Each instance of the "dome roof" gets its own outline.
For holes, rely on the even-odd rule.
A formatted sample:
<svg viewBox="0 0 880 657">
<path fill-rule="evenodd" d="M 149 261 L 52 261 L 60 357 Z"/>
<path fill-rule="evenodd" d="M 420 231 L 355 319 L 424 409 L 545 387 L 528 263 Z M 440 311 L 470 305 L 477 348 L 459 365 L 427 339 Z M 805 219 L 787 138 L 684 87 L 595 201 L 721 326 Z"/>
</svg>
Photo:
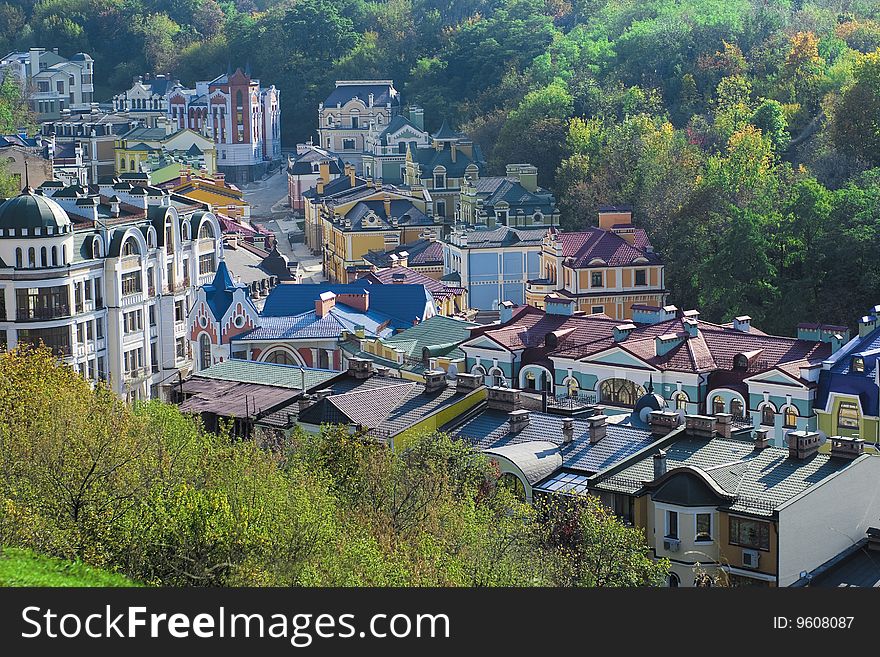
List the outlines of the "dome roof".
<svg viewBox="0 0 880 657">
<path fill-rule="evenodd" d="M 666 400 L 660 395 L 651 391 L 642 396 L 637 402 L 633 410 L 633 415 L 639 418 L 642 422 L 647 423 L 650 412 L 663 410 L 666 406 Z"/>
<path fill-rule="evenodd" d="M 46 196 L 38 195 L 28 188 L 18 196 L 8 199 L 0 205 L 0 231 L 16 231 L 17 236 L 24 236 L 29 234 L 32 229 L 50 229 L 46 231 L 40 231 L 41 235 L 31 234 L 35 237 L 69 232 L 73 227 L 67 214 L 61 206 L 55 201 Z"/>
</svg>

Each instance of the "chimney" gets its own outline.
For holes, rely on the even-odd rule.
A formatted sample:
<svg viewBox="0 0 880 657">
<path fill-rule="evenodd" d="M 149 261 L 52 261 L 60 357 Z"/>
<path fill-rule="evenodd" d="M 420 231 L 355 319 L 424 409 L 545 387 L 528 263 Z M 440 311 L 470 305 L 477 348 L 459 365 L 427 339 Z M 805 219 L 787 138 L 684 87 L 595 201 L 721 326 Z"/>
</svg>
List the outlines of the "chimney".
<svg viewBox="0 0 880 657">
<path fill-rule="evenodd" d="M 518 433 L 528 426 L 530 422 L 530 411 L 525 409 L 518 409 L 509 412 L 508 415 L 509 431 L 512 433 Z"/>
<path fill-rule="evenodd" d="M 684 332 L 679 333 L 671 333 L 655 336 L 655 355 L 658 357 L 663 356 L 682 343 L 688 334 Z"/>
<path fill-rule="evenodd" d="M 875 306 L 869 314 L 860 318 L 858 324 L 858 329 L 859 337 L 863 337 L 867 335 L 877 328 L 878 324 L 878 315 L 875 311 L 880 307 Z"/>
<path fill-rule="evenodd" d="M 365 290 L 365 291 L 357 293 L 341 293 L 335 296 L 335 302 L 341 304 L 348 306 L 362 313 L 368 312 L 369 308 L 369 292 Z"/>
<path fill-rule="evenodd" d="M 533 193 L 537 191 L 537 168 L 530 164 L 507 164 L 505 172 L 507 177 L 515 178 L 528 191 Z"/>
<path fill-rule="evenodd" d="M 760 428 L 755 430 L 754 451 L 760 451 L 770 446 L 771 442 L 769 436 L 769 429 L 765 428 Z"/>
<path fill-rule="evenodd" d="M 450 143 L 450 154 L 451 160 L 454 164 L 456 162 L 456 158 L 457 150 L 455 142 Z"/>
<path fill-rule="evenodd" d="M 864 453 L 864 440 L 860 438 L 851 438 L 840 436 L 832 436 L 828 439 L 831 443 L 831 457 L 845 459 L 849 460 L 856 459 Z"/>
<path fill-rule="evenodd" d="M 299 398 L 298 403 L 298 410 L 300 414 L 314 403 L 314 398 L 306 393 Z"/>
<path fill-rule="evenodd" d="M 823 441 L 819 433 L 803 430 L 796 430 L 788 433 L 786 437 L 789 451 L 789 458 L 804 460 L 816 454 Z"/>
<path fill-rule="evenodd" d="M 628 207 L 603 206 L 599 208 L 598 217 L 599 228 L 610 232 L 614 226 L 632 225 L 632 210 Z"/>
<path fill-rule="evenodd" d="M 696 338 L 698 334 L 698 328 L 699 326 L 697 321 L 693 319 L 688 318 L 683 320 L 684 329 L 687 334 L 688 338 Z"/>
<path fill-rule="evenodd" d="M 520 391 L 519 389 L 499 387 L 488 387 L 487 408 L 493 410 L 509 411 L 519 410 L 521 406 Z"/>
<path fill-rule="evenodd" d="M 383 196 L 383 202 L 385 213 L 387 218 L 391 219 L 391 200 L 390 195 L 386 191 Z"/>
<path fill-rule="evenodd" d="M 561 297 L 554 294 L 550 294 L 545 297 L 545 313 L 552 315 L 572 316 L 574 312 L 574 300 L 572 299 Z"/>
<path fill-rule="evenodd" d="M 510 301 L 504 301 L 499 304 L 500 322 L 503 324 L 509 322 L 512 318 L 514 309 L 518 306 Z"/>
<path fill-rule="evenodd" d="M 595 444 L 601 441 L 606 435 L 607 427 L 606 422 L 608 417 L 603 414 L 597 414 L 585 418 L 589 426 L 589 439 L 591 444 Z"/>
<path fill-rule="evenodd" d="M 354 187 L 356 183 L 356 179 L 355 168 L 352 164 L 345 164 L 345 171 L 348 176 L 351 187 Z"/>
<path fill-rule="evenodd" d="M 336 296 L 333 292 L 328 291 L 321 294 L 315 302 L 315 308 L 316 316 L 320 318 L 324 317 L 329 311 L 331 309 L 335 306 Z"/>
<path fill-rule="evenodd" d="M 110 212 L 112 217 L 120 217 L 120 198 L 116 195 L 114 195 L 109 199 L 110 203 Z"/>
<path fill-rule="evenodd" d="M 368 379 L 373 373 L 373 364 L 370 359 L 353 357 L 348 359 L 348 375 L 358 379 Z"/>
<path fill-rule="evenodd" d="M 572 443 L 574 438 L 574 418 L 564 418 L 562 424 L 562 444 L 564 445 Z"/>
<path fill-rule="evenodd" d="M 653 455 L 653 466 L 654 478 L 655 480 L 664 475 L 667 471 L 667 453 L 662 449 Z"/>
<path fill-rule="evenodd" d="M 711 438 L 715 436 L 715 419 L 713 416 L 697 415 L 685 415 L 685 422 L 686 432 L 691 435 L 696 437 Z"/>
<path fill-rule="evenodd" d="M 436 370 L 426 370 L 423 374 L 425 381 L 425 392 L 430 393 L 436 392 L 445 389 L 447 385 L 446 372 L 437 368 Z"/>
<path fill-rule="evenodd" d="M 673 411 L 653 411 L 649 414 L 648 421 L 652 436 L 657 437 L 661 437 L 666 435 L 681 425 L 681 418 L 677 412 Z"/>
<path fill-rule="evenodd" d="M 321 179 L 319 178 L 316 182 L 316 193 L 319 195 L 323 195 L 325 182 Z"/>
<path fill-rule="evenodd" d="M 750 327 L 751 317 L 746 315 L 734 317 L 733 324 L 733 329 L 745 333 L 750 333 Z"/>
<path fill-rule="evenodd" d="M 479 387 L 483 385 L 483 377 L 479 374 L 472 374 L 462 373 L 456 375 L 456 389 L 459 391 L 470 391 L 478 389 Z"/>
<path fill-rule="evenodd" d="M 690 319 L 696 321 L 700 318 L 700 311 L 693 309 L 689 310 L 683 311 L 682 316 L 686 319 Z"/>
<path fill-rule="evenodd" d="M 613 338 L 615 342 L 621 342 L 627 339 L 633 330 L 637 328 L 633 323 L 627 323 L 613 327 Z"/>
<path fill-rule="evenodd" d="M 717 432 L 720 437 L 729 439 L 731 438 L 732 428 L 732 414 L 728 413 L 717 413 L 715 416 L 715 427 Z"/>
</svg>

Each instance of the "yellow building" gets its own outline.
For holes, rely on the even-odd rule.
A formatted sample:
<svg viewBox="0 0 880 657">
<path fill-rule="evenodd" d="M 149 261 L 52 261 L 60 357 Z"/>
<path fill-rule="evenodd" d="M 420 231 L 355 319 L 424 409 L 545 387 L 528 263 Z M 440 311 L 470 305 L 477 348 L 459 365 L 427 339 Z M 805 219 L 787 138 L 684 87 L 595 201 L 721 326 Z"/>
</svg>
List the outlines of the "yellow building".
<svg viewBox="0 0 880 657">
<path fill-rule="evenodd" d="M 667 294 L 665 287 L 663 261 L 653 249 L 644 230 L 633 226 L 631 210 L 604 206 L 600 211 L 598 226 L 585 231 L 561 233 L 550 227 L 542 243 L 540 267 L 541 278 L 529 280 L 526 285 L 526 303 L 544 309 L 546 295 L 553 293 L 575 300 L 578 310 L 589 314 L 602 313 L 619 320 L 631 319 L 633 305 L 665 306 Z"/>
<path fill-rule="evenodd" d="M 197 201 L 210 204 L 212 211 L 221 213 L 229 217 L 245 219 L 250 218 L 250 205 L 244 198 L 242 190 L 230 183 L 226 182 L 222 174 L 216 174 L 212 177 L 189 173 L 184 173 L 181 177 L 179 183 L 171 188 L 172 193 L 182 195 Z"/>
<path fill-rule="evenodd" d="M 115 170 L 117 174 L 148 171 L 169 162 L 177 162 L 212 177 L 216 173 L 217 156 L 215 144 L 211 139 L 189 129 L 181 129 L 171 133 L 171 123 L 160 122 L 155 128 L 137 127 L 120 136 L 114 143 Z"/>
<path fill-rule="evenodd" d="M 358 185 L 353 170 L 349 169 L 350 186 L 347 190 L 322 198 L 317 210 L 322 226 L 324 275 L 332 282 L 348 282 L 348 270 L 365 265 L 364 258 L 371 252 L 392 250 L 403 244 L 419 240 L 439 237 L 442 226 L 434 221 L 431 197 L 424 189 L 403 189 L 368 180 L 362 185 Z"/>
</svg>

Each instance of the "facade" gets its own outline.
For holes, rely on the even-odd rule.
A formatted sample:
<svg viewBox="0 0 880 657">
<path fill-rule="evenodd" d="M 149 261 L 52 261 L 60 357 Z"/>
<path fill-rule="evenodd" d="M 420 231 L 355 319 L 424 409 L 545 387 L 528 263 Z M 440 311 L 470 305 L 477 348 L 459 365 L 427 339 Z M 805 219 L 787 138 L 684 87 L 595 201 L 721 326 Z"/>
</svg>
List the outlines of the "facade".
<svg viewBox="0 0 880 657">
<path fill-rule="evenodd" d="M 59 55 L 57 47 L 48 52 L 45 48 L 32 48 L 27 51 L 9 53 L 0 60 L 0 70 L 13 75 L 20 81 L 30 105 L 40 122 L 59 119 L 63 110 L 76 112 L 89 110 L 92 106 L 94 89 L 93 80 L 93 60 L 87 53 L 77 53 L 68 59 Z"/>
<path fill-rule="evenodd" d="M 161 190 L 134 189 L 127 184 L 101 185 L 96 195 L 86 188 L 47 186 L 37 192 L 29 189 L 0 205 L 0 298 L 3 302 L 0 323 L 0 341 L 11 349 L 20 343 L 44 344 L 89 380 L 106 380 L 114 391 L 129 400 L 168 396 L 171 385 L 192 367 L 185 331 L 186 313 L 196 285 L 213 279 L 214 265 L 222 247 L 217 217 L 206 211 L 190 207 L 177 208 Z"/>
<path fill-rule="evenodd" d="M 182 88 L 179 81 L 162 74 L 151 76 L 147 74 L 143 76 L 135 76 L 131 87 L 112 98 L 113 111 L 127 114 L 142 122 L 145 127 L 152 128 L 157 127 L 160 119 L 168 116 L 169 108 L 168 98 L 175 89 Z"/>
<path fill-rule="evenodd" d="M 444 280 L 467 289 L 470 308 L 482 310 L 497 310 L 505 300 L 521 305 L 525 300 L 527 281 L 538 278 L 540 270 L 540 251 L 547 227 L 527 228 L 514 228 L 503 226 L 492 228 L 460 226 L 455 228 L 444 242 Z"/>
<path fill-rule="evenodd" d="M 56 150 L 71 148 L 81 149 L 83 164 L 87 173 L 87 179 L 83 184 L 96 184 L 103 179 L 114 176 L 116 171 L 116 160 L 115 147 L 117 138 L 133 129 L 138 125 L 137 121 L 124 114 L 103 112 L 95 108 L 86 112 L 72 113 L 65 109 L 57 119 L 44 122 L 40 127 L 40 133 L 44 139 L 54 138 Z"/>
<path fill-rule="evenodd" d="M 371 132 L 384 129 L 401 110 L 400 94 L 394 87 L 393 80 L 337 80 L 334 89 L 318 107 L 318 146 L 338 156 L 345 162 L 353 165 L 357 173 L 364 173 L 363 164 Z"/>
<path fill-rule="evenodd" d="M 157 128 L 137 127 L 126 133 L 119 136 L 115 144 L 116 173 L 139 172 L 155 168 L 159 163 L 175 162 L 210 176 L 217 173 L 217 155 L 214 143 L 208 138 L 190 129 L 180 129 L 173 132 L 171 124 L 163 117 L 157 117 Z"/>
<path fill-rule="evenodd" d="M 288 178 L 288 202 L 290 207 L 295 213 L 303 214 L 305 207 L 304 192 L 315 189 L 319 182 L 325 185 L 344 174 L 344 164 L 341 159 L 326 150 L 311 144 L 298 144 L 296 155 L 288 158 L 287 174 Z"/>
<path fill-rule="evenodd" d="M 402 266 L 439 281 L 444 275 L 444 250 L 443 243 L 432 236 L 426 239 L 418 239 L 412 242 L 400 245 L 393 249 L 387 251 L 383 250 L 370 251 L 364 257 L 365 269 L 371 271 L 381 270 L 397 266 Z"/>
<path fill-rule="evenodd" d="M 432 297 L 437 314 L 449 317 L 457 316 L 462 317 L 467 313 L 466 289 L 449 285 L 413 270 L 401 264 L 389 268 L 367 273 L 359 277 L 371 283 L 382 285 L 397 285 L 401 284 L 422 285 Z"/>
<path fill-rule="evenodd" d="M 304 235 L 305 243 L 314 254 L 321 254 L 324 246 L 324 234 L 322 212 L 325 199 L 329 200 L 339 195 L 343 195 L 365 188 L 367 184 L 367 180 L 356 175 L 354 165 L 344 164 L 343 175 L 327 182 L 320 176 L 316 182 L 315 187 L 302 192 L 304 217 Z"/>
<path fill-rule="evenodd" d="M 824 361 L 818 379 L 818 394 L 815 401 L 815 411 L 818 417 L 818 429 L 823 436 L 841 435 L 861 438 L 877 452 L 880 441 L 880 369 L 877 362 L 880 351 L 880 306 L 875 306 L 858 321 L 858 335 Z M 813 335 L 820 332 L 837 333 L 840 342 L 849 335 L 845 327 L 830 326 L 826 327 L 805 324 L 798 327 L 799 332 Z"/>
<path fill-rule="evenodd" d="M 426 191 L 386 186 L 379 182 L 368 181 L 363 185 L 323 197 L 318 212 L 322 222 L 323 256 L 323 271 L 328 280 L 335 282 L 347 281 L 350 268 L 364 265 L 364 258 L 372 251 L 389 251 L 403 244 L 420 239 L 436 238 L 441 229 L 432 215 L 432 198 Z"/>
<path fill-rule="evenodd" d="M 227 73 L 209 81 L 196 83 L 195 89 L 174 88 L 168 96 L 169 118 L 176 129 L 189 129 L 210 137 L 216 145 L 218 170 L 234 182 L 247 182 L 263 177 L 271 162 L 278 162 L 281 158 L 280 105 L 280 92 L 274 85 L 265 88 L 247 72 L 238 69 L 233 73 Z"/>
<path fill-rule="evenodd" d="M 225 176 L 221 173 L 210 176 L 184 171 L 178 180 L 169 181 L 169 186 L 172 193 L 187 197 L 201 203 L 209 204 L 212 210 L 234 219 L 250 219 L 250 205 L 244 198 L 243 192 L 235 185 L 226 181 Z"/>
<path fill-rule="evenodd" d="M 405 181 L 406 165 L 406 153 L 408 149 L 429 148 L 431 144 L 431 136 L 424 128 L 424 110 L 419 107 L 409 107 L 405 116 L 401 114 L 395 115 L 388 124 L 373 124 L 365 139 L 365 154 L 362 159 L 364 176 L 392 184 L 401 184 Z"/>
<path fill-rule="evenodd" d="M 431 144 L 429 148 L 408 147 L 406 151 L 405 174 L 404 183 L 412 189 L 427 189 L 434 201 L 434 215 L 443 223 L 453 223 L 459 213 L 460 195 L 466 179 L 477 180 L 486 166 L 480 147 L 466 136 L 451 129 L 445 120 L 440 129 L 431 136 Z"/>
<path fill-rule="evenodd" d="M 5 162 L 5 172 L 12 176 L 19 188 L 28 185 L 38 186 L 47 181 L 54 179 L 53 152 L 49 139 L 44 147 L 42 136 L 31 138 L 19 135 L 0 136 L 0 161 Z"/>
<path fill-rule="evenodd" d="M 458 213 L 458 221 L 466 225 L 485 226 L 491 228 L 502 225 L 512 227 L 528 228 L 538 226 L 558 226 L 560 217 L 559 211 L 552 193 L 537 185 L 537 168 L 529 164 L 507 164 L 506 175 L 501 177 L 466 178 L 461 185 L 460 206 Z"/>
<path fill-rule="evenodd" d="M 833 439 L 829 454 L 817 453 L 823 439 L 815 432 L 798 431 L 788 435 L 785 448 L 772 447 L 761 429 L 754 440 L 731 439 L 724 417 L 687 415 L 683 425 L 662 436 L 670 427 L 664 423 L 658 427 L 661 437 L 648 448 L 591 478 L 587 487 L 613 507 L 630 510 L 633 524 L 643 529 L 656 557 L 671 560 L 670 586 L 699 586 L 700 569 L 732 586 L 789 586 L 862 538 L 880 510 L 876 499 L 863 493 L 876 485 L 880 461 L 865 454 L 858 439 Z"/>
<path fill-rule="evenodd" d="M 631 211 L 605 207 L 599 211 L 599 226 L 577 232 L 560 232 L 554 229 L 548 230 L 542 242 L 540 261 L 541 276 L 529 280 L 526 289 L 526 302 L 542 309 L 546 295 L 551 293 L 574 300 L 576 309 L 592 314 L 602 313 L 619 320 L 632 319 L 634 305 L 665 306 L 667 295 L 665 286 L 663 261 L 653 249 L 644 230 L 633 227 Z"/>
</svg>

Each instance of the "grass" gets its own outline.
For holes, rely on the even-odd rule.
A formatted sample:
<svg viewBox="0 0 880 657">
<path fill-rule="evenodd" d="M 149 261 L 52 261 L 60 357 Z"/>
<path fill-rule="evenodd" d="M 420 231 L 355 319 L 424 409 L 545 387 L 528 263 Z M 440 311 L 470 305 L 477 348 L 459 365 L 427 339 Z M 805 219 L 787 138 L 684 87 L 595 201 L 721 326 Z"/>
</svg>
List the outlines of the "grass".
<svg viewBox="0 0 880 657">
<path fill-rule="evenodd" d="M 81 562 L 68 561 L 36 554 L 27 550 L 14 548 L 4 548 L 0 553 L 0 586 L 7 587 L 127 587 L 140 585 L 123 576 L 89 566 Z"/>
</svg>

